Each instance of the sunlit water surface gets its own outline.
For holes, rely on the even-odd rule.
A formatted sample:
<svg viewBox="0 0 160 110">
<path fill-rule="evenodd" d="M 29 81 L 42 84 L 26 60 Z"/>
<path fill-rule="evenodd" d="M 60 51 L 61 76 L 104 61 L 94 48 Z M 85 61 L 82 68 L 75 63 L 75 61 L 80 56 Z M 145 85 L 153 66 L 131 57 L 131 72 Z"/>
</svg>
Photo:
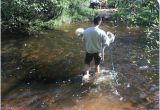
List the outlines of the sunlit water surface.
<svg viewBox="0 0 160 110">
<path fill-rule="evenodd" d="M 116 40 L 111 46 L 112 48 L 112 54 L 108 48 L 105 51 L 105 61 L 101 65 L 101 74 L 98 78 L 94 74 L 94 66 L 92 61 L 92 68 L 90 80 L 86 82 L 82 80 L 84 76 L 82 70 L 84 66 L 84 52 L 81 38 L 77 38 L 74 33 L 77 28 L 81 27 L 85 28 L 92 25 L 91 23 L 83 23 L 79 24 L 75 24 L 65 25 L 52 30 L 40 32 L 39 36 L 31 37 L 25 37 L 22 35 L 2 35 L 2 74 L 2 109 L 5 110 L 147 110 L 149 109 L 158 110 L 158 94 L 159 96 L 158 87 L 158 50 L 156 50 L 151 57 L 145 51 L 145 47 L 143 43 L 145 36 L 143 29 L 136 27 L 128 27 L 121 25 L 114 26 L 112 23 L 105 23 L 100 27 L 106 31 L 110 31 L 116 35 Z M 113 58 L 111 62 L 111 54 Z M 115 71 L 112 71 L 114 66 Z"/>
</svg>

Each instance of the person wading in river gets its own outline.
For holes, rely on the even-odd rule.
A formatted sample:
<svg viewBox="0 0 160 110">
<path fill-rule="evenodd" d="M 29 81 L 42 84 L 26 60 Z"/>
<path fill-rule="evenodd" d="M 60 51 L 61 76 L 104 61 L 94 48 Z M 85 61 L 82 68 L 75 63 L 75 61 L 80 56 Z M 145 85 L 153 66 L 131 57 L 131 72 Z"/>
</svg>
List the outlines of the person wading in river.
<svg viewBox="0 0 160 110">
<path fill-rule="evenodd" d="M 102 48 L 106 45 L 110 46 L 109 45 L 111 42 L 111 40 L 103 30 L 98 27 L 101 25 L 102 19 L 100 16 L 98 16 L 94 18 L 93 23 L 94 21 L 94 26 L 92 27 L 90 27 L 84 30 L 83 35 L 84 45 L 86 53 L 85 58 L 85 70 L 86 74 L 89 74 L 90 68 L 90 64 L 94 57 L 95 64 L 96 74 L 97 77 L 99 75 L 100 71 L 100 66 L 101 58 L 103 61 L 101 54 L 102 52 Z"/>
</svg>

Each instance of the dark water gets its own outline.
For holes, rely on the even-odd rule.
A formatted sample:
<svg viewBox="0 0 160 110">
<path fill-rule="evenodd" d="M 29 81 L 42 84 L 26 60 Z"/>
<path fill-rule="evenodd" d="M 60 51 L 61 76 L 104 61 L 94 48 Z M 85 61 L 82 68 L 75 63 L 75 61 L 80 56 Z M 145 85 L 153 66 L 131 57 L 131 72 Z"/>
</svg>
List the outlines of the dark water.
<svg viewBox="0 0 160 110">
<path fill-rule="evenodd" d="M 76 37 L 74 33 L 76 28 L 81 27 L 87 27 L 93 24 L 88 23 L 83 23 L 81 24 L 75 24 L 65 25 L 54 30 L 52 30 L 41 32 L 39 36 L 32 37 L 28 37 L 21 35 L 2 35 L 2 45 L 1 50 L 2 54 L 1 59 L 2 71 L 1 75 L 2 85 L 2 94 L 1 98 L 3 110 L 79 110 L 149 110 L 158 110 L 158 82 L 159 78 L 158 67 L 159 62 L 158 57 L 158 50 L 155 50 L 150 56 L 145 50 L 144 44 L 142 43 L 145 39 L 146 35 L 141 28 L 135 27 L 128 27 L 121 25 L 114 26 L 110 23 L 105 23 L 100 27 L 106 31 L 110 31 L 116 34 L 116 40 L 112 45 L 111 43 L 114 67 L 117 74 L 115 78 L 111 78 L 109 72 L 106 72 L 112 70 L 111 59 L 108 47 L 105 52 L 105 61 L 102 66 L 106 73 L 99 78 L 98 83 L 92 81 L 89 83 L 83 84 L 82 79 L 81 72 L 84 66 L 83 62 L 84 60 L 84 53 L 81 39 Z M 118 84 L 114 83 L 116 78 Z"/>
</svg>

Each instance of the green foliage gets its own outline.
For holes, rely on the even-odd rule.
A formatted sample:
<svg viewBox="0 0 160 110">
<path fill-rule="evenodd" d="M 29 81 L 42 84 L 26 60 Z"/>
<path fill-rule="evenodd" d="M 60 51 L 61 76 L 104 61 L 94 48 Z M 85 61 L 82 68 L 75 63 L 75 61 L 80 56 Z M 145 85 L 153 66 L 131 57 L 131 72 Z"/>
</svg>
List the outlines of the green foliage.
<svg viewBox="0 0 160 110">
<path fill-rule="evenodd" d="M 63 8 L 59 5 L 56 4 L 58 3 L 54 0 L 49 1 L 43 0 L 7 0 L 3 0 L 1 1 L 2 7 L 2 28 L 5 32 L 5 30 L 14 31 L 19 31 L 17 30 L 24 31 L 28 31 L 29 27 L 30 27 L 36 23 L 38 18 L 40 21 L 45 22 L 51 19 L 55 19 L 60 15 L 61 15 Z M 35 25 L 39 25 L 39 23 Z M 43 25 L 42 23 L 41 25 Z"/>
<path fill-rule="evenodd" d="M 78 1 L 80 0 L 3 0 L 1 1 L 2 7 L 2 32 L 5 31 L 17 32 L 20 31 L 25 32 L 29 32 L 29 33 L 37 30 L 41 30 L 43 28 L 52 28 L 56 25 L 60 25 L 67 22 L 78 21 L 85 21 L 92 17 L 92 10 L 88 8 L 88 0 Z"/>
<path fill-rule="evenodd" d="M 146 40 L 143 41 L 143 42 L 146 46 L 146 50 L 148 51 L 152 51 L 156 49 L 158 49 L 159 41 L 158 37 L 158 33 L 159 15 L 159 6 L 157 1 L 155 0 L 128 0 L 109 0 L 109 4 L 110 2 L 112 6 L 118 9 L 118 11 L 114 13 L 113 18 L 114 20 L 123 22 L 129 26 L 137 25 L 142 26 L 145 28 L 146 32 Z"/>
<path fill-rule="evenodd" d="M 118 10 L 114 15 L 114 19 L 119 20 L 125 23 L 127 22 L 128 23 L 138 25 L 146 26 L 150 26 L 154 24 L 154 25 L 158 25 L 159 21 L 158 22 L 159 14 L 159 9 L 158 2 L 155 0 L 129 0 L 131 1 L 125 0 L 109 0 L 113 6 L 117 8 Z"/>
<path fill-rule="evenodd" d="M 150 53 L 149 54 L 156 50 L 158 50 L 160 44 L 159 39 L 159 35 L 158 28 L 156 27 L 148 27 L 146 30 L 146 40 L 142 41 L 146 44 L 146 49 L 145 47 L 146 52 Z"/>
<path fill-rule="evenodd" d="M 61 5 L 62 5 L 64 9 L 62 17 L 63 16 L 65 18 L 69 18 L 71 22 L 72 21 L 85 21 L 91 18 L 92 16 L 92 9 L 89 8 L 88 0 L 80 0 L 82 1 L 78 0 L 62 0 Z M 68 22 L 68 19 L 67 20 Z"/>
</svg>

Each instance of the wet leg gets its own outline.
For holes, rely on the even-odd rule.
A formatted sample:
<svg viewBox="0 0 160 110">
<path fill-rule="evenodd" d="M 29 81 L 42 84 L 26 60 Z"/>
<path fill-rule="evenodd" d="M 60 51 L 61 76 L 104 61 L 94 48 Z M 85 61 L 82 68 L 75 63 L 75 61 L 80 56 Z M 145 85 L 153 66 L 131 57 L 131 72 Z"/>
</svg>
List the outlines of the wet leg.
<svg viewBox="0 0 160 110">
<path fill-rule="evenodd" d="M 95 75 L 98 76 L 100 75 L 100 65 L 95 65 L 96 72 Z"/>
</svg>

